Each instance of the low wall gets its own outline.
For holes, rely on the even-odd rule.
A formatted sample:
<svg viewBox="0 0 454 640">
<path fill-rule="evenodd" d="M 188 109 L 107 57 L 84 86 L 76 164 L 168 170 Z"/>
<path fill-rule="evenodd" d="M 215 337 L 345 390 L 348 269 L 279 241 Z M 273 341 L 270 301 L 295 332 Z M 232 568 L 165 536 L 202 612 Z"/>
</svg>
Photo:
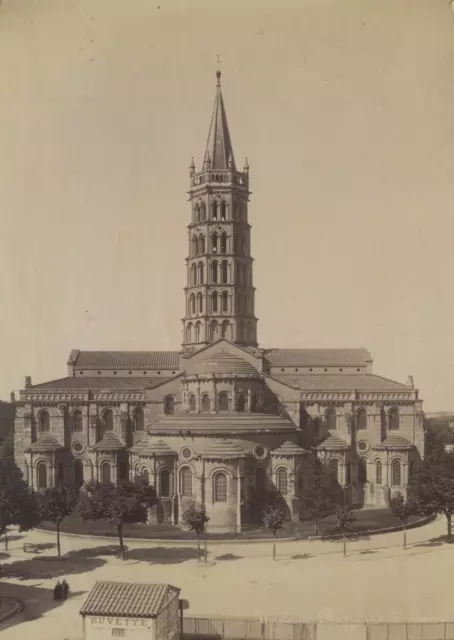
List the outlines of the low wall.
<svg viewBox="0 0 454 640">
<path fill-rule="evenodd" d="M 183 619 L 184 640 L 194 640 L 198 639 L 209 640 L 359 640 L 454 640 L 454 622 L 416 623 L 307 623 L 300 621 L 252 618 L 247 619 L 237 618 L 187 618 Z"/>
</svg>

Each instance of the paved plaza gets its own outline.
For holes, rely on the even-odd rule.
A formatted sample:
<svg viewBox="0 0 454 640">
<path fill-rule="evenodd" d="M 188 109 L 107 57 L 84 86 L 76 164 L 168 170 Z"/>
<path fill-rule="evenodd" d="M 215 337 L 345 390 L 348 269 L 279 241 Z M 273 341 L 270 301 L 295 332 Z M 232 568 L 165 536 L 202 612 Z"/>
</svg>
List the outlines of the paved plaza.
<svg viewBox="0 0 454 640">
<path fill-rule="evenodd" d="M 307 621 L 454 621 L 451 590 L 451 569 L 454 565 L 454 547 L 436 539 L 446 533 L 445 519 L 439 519 L 425 526 L 408 532 L 408 550 L 402 550 L 402 532 L 374 536 L 348 544 L 348 557 L 342 557 L 342 542 L 277 542 L 277 561 L 272 560 L 271 542 L 250 543 L 238 542 L 209 544 L 209 559 L 215 563 L 206 567 L 198 565 L 196 543 L 128 541 L 128 559 L 124 563 L 113 554 L 114 540 L 62 536 L 62 553 L 67 554 L 65 559 L 57 559 L 53 534 L 35 531 L 14 537 L 10 544 L 9 557 L 3 556 L 0 595 L 20 599 L 25 603 L 25 609 L 0 627 L 3 640 L 27 637 L 34 640 L 75 639 L 81 637 L 78 609 L 96 580 L 135 580 L 141 582 L 167 582 L 182 588 L 182 596 L 190 601 L 188 615 L 253 616 L 300 619 Z M 53 603 L 51 590 L 59 577 L 68 579 L 73 596 L 63 604 Z M 22 550 L 23 541 L 39 544 L 42 550 L 37 557 Z"/>
</svg>

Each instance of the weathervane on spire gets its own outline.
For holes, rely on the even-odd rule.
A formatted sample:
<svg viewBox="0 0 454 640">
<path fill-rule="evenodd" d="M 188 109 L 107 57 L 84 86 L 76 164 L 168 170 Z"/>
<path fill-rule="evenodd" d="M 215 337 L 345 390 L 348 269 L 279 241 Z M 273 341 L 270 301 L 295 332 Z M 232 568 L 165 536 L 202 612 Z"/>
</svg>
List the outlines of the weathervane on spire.
<svg viewBox="0 0 454 640">
<path fill-rule="evenodd" d="M 217 56 L 217 61 L 216 59 L 217 65 L 217 69 L 216 73 L 217 79 L 217 86 L 220 86 L 221 71 L 220 70 L 220 64 L 222 64 L 222 62 L 218 53 Z"/>
</svg>

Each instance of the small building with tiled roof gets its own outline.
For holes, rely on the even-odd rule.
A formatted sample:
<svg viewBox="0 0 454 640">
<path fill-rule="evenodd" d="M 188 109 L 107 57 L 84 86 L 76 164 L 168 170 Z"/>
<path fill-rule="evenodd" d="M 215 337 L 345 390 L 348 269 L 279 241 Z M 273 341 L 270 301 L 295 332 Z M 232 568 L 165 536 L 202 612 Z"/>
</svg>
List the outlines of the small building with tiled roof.
<svg viewBox="0 0 454 640">
<path fill-rule="evenodd" d="M 100 640 L 106 637 L 122 637 L 134 640 L 171 640 L 178 638 L 180 629 L 179 602 L 180 589 L 168 584 L 146 584 L 130 582 L 98 581 L 91 590 L 80 610 L 84 635 L 85 640 Z"/>
<path fill-rule="evenodd" d="M 424 439 L 421 398 L 410 377 L 406 384 L 374 374 L 371 353 L 365 348 L 261 348 L 258 339 L 249 218 L 249 166 L 246 160 L 242 170 L 236 167 L 218 73 L 214 107 L 207 147 L 198 169 L 191 162 L 189 196 L 191 211 L 188 232 L 187 280 L 184 292 L 183 341 L 179 351 L 88 351 L 73 349 L 67 361 L 66 377 L 34 385 L 28 377 L 15 408 L 15 458 L 32 488 L 41 490 L 63 480 L 79 485 L 95 481 L 107 483 L 139 477 L 155 486 L 159 502 L 150 517 L 180 525 L 183 512 L 192 502 L 204 505 L 210 518 L 208 528 L 214 531 L 233 531 L 261 519 L 270 494 L 279 495 L 288 517 L 296 519 L 311 460 L 315 455 L 327 463 L 351 505 L 370 507 L 387 505 L 392 494 L 406 492 L 411 468 L 423 455 Z"/>
</svg>

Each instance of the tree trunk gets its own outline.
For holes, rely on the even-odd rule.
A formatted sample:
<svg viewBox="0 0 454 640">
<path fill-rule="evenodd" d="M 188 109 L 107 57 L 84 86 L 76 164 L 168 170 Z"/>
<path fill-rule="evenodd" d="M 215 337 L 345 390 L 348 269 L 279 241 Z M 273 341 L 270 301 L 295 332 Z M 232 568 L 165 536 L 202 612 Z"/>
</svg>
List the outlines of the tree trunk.
<svg viewBox="0 0 454 640">
<path fill-rule="evenodd" d="M 406 527 L 406 523 L 404 523 L 404 530 L 403 528 L 404 536 L 404 540 L 403 547 L 405 551 L 407 547 L 407 542 L 406 533 L 407 535 Z"/>
<path fill-rule="evenodd" d="M 57 539 L 57 554 L 59 558 L 61 554 L 60 541 L 60 523 L 59 521 L 56 525 Z"/>
<path fill-rule="evenodd" d="M 319 525 L 318 518 L 317 516 L 314 520 L 315 530 L 315 536 L 318 536 L 319 534 Z"/>
<path fill-rule="evenodd" d="M 198 560 L 200 563 L 201 559 L 201 555 L 200 540 L 199 533 L 197 536 L 198 554 Z"/>
<path fill-rule="evenodd" d="M 273 546 L 273 560 L 277 559 L 276 558 L 276 544 L 274 541 Z"/>
<path fill-rule="evenodd" d="M 343 541 L 343 554 L 345 558 L 346 556 L 346 540 L 345 531 L 342 531 Z"/>
<path fill-rule="evenodd" d="M 451 514 L 446 516 L 447 520 L 447 531 L 448 541 L 451 541 L 452 537 L 452 525 L 451 518 L 452 518 Z"/>
<path fill-rule="evenodd" d="M 4 537 L 4 547 L 5 551 L 8 551 L 8 541 L 9 543 L 8 536 L 8 532 L 7 528 L 5 528 Z"/>
<path fill-rule="evenodd" d="M 207 542 L 205 537 L 204 542 L 204 559 L 206 565 L 207 563 Z"/>
<path fill-rule="evenodd" d="M 122 560 L 126 560 L 124 542 L 123 538 L 123 534 L 122 525 L 121 525 L 117 527 L 118 536 L 120 545 L 120 555 Z"/>
</svg>

